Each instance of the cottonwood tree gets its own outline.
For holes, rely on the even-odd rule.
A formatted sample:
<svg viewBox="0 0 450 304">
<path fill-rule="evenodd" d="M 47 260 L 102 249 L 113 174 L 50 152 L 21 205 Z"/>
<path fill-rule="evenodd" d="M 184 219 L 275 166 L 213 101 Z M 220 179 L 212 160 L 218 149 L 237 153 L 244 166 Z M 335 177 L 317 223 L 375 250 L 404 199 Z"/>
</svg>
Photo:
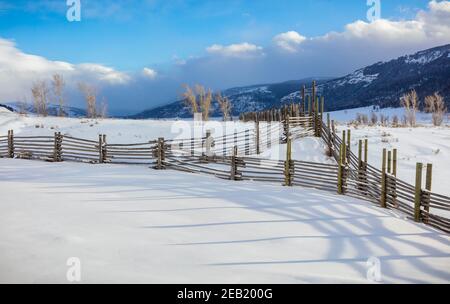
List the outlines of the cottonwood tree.
<svg viewBox="0 0 450 304">
<path fill-rule="evenodd" d="M 198 96 L 200 108 L 202 113 L 202 117 L 204 121 L 210 120 L 209 119 L 210 111 L 213 97 L 212 96 L 212 91 L 211 89 L 205 90 L 205 88 L 204 87 L 200 85 L 196 85 L 196 92 Z"/>
<path fill-rule="evenodd" d="M 377 124 L 378 122 L 378 117 L 376 113 L 375 112 L 371 112 L 371 118 L 370 116 L 371 125 L 373 126 Z"/>
<path fill-rule="evenodd" d="M 380 113 L 380 121 L 382 126 L 388 126 L 389 122 L 389 116 L 382 113 Z"/>
<path fill-rule="evenodd" d="M 198 106 L 195 93 L 193 91 L 188 85 L 184 85 L 185 91 L 182 96 L 183 96 L 183 101 L 186 106 L 190 108 L 191 112 L 194 114 L 199 112 L 198 110 Z"/>
<path fill-rule="evenodd" d="M 48 114 L 48 98 L 49 90 L 46 82 L 44 81 L 38 81 L 33 84 L 33 85 L 31 90 L 33 98 L 35 111 L 37 115 L 42 116 L 47 116 Z"/>
<path fill-rule="evenodd" d="M 418 98 L 417 94 L 415 90 L 412 90 L 411 92 L 404 95 L 401 99 L 401 104 L 403 107 L 405 111 L 404 119 L 407 124 L 412 127 L 416 127 L 416 113 L 418 109 Z"/>
<path fill-rule="evenodd" d="M 221 110 L 223 116 L 223 120 L 226 121 L 229 119 L 232 105 L 231 104 L 228 98 L 221 95 L 220 91 L 216 96 L 216 99 L 218 103 Z"/>
<path fill-rule="evenodd" d="M 83 94 L 84 95 L 87 107 L 87 117 L 90 118 L 96 118 L 97 114 L 96 104 L 97 96 L 96 98 L 97 93 L 97 89 L 93 86 L 83 82 L 78 85 L 79 89 Z"/>
<path fill-rule="evenodd" d="M 447 110 L 442 96 L 436 92 L 434 94 L 425 98 L 425 111 L 428 113 L 432 113 L 432 121 L 434 126 L 441 126 L 443 122 L 445 114 Z"/>
<path fill-rule="evenodd" d="M 394 115 L 392 119 L 392 126 L 394 127 L 398 127 L 399 125 L 399 119 L 397 115 Z"/>
<path fill-rule="evenodd" d="M 193 90 L 187 85 L 185 85 L 185 91 L 183 94 L 183 100 L 186 106 L 188 106 L 193 114 L 201 112 L 202 114 L 202 119 L 206 122 L 209 118 L 210 110 L 213 97 L 212 98 L 212 93 L 211 89 L 206 90 L 203 86 L 199 85 L 195 85 L 195 90 Z"/>
<path fill-rule="evenodd" d="M 58 112 L 58 116 L 62 117 L 65 116 L 64 105 L 65 107 L 65 101 L 63 95 L 64 91 L 65 83 L 63 76 L 60 74 L 54 74 L 52 78 L 52 90 L 55 97 L 59 106 Z"/>
</svg>

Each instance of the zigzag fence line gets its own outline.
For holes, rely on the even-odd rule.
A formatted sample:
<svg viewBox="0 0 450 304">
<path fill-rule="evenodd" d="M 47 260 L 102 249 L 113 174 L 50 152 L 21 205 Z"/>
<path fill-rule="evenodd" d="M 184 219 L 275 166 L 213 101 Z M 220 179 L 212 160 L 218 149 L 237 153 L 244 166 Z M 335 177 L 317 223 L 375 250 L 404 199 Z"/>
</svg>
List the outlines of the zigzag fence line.
<svg viewBox="0 0 450 304">
<path fill-rule="evenodd" d="M 343 134 L 343 139 L 336 135 L 334 126 L 322 122 L 322 115 L 287 117 L 284 121 L 267 124 L 266 130 L 262 132 L 257 120 L 254 128 L 214 138 L 210 133 L 200 138 L 193 138 L 166 140 L 162 138 L 144 143 L 120 144 L 108 143 L 105 135 L 99 135 L 98 140 L 89 140 L 56 133 L 52 136 L 15 136 L 13 131 L 9 131 L 7 136 L 0 136 L 0 157 L 38 159 L 55 162 L 66 161 L 75 161 L 95 163 L 145 164 L 157 169 L 164 169 L 168 168 L 187 172 L 207 174 L 230 180 L 245 180 L 278 183 L 288 186 L 298 186 L 315 188 L 356 197 L 379 204 L 383 207 L 400 210 L 412 218 L 450 233 L 450 221 L 448 217 L 436 214 L 435 210 L 450 212 L 450 198 L 431 192 L 431 169 L 427 171 L 427 190 L 422 188 L 422 167 L 418 168 L 416 185 L 410 185 L 396 177 L 396 152 L 385 154 L 382 171 L 367 163 L 367 142 L 364 153 L 361 140 L 357 157 L 350 148 L 350 132 Z M 319 134 L 328 147 L 329 155 L 336 160 L 337 164 L 327 164 L 301 161 L 292 159 L 291 152 L 291 140 Z M 254 157 L 278 143 L 287 143 L 286 160 L 271 160 Z"/>
<path fill-rule="evenodd" d="M 336 135 L 334 127 L 328 120 L 328 124 L 322 123 L 322 138 L 328 146 L 331 155 L 336 159 L 343 172 L 342 193 L 364 199 L 380 205 L 380 207 L 400 210 L 410 218 L 450 233 L 450 197 L 445 196 L 431 192 L 432 165 L 428 163 L 427 168 L 425 190 L 422 184 L 422 164 L 418 162 L 416 172 L 416 184 L 412 185 L 400 179 L 396 175 L 397 166 L 396 161 L 397 150 L 389 151 L 383 150 L 382 170 L 380 170 L 367 163 L 367 141 L 363 144 L 362 140 L 359 141 L 358 156 L 356 156 L 350 148 L 350 131 L 343 132 L 343 139 Z"/>
</svg>

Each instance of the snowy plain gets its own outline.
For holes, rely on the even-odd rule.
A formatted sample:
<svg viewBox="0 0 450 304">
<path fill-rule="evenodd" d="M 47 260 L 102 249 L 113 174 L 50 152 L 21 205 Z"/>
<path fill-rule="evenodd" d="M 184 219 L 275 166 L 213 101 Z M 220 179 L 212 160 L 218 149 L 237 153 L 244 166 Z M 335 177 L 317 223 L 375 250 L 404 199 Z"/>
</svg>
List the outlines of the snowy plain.
<svg viewBox="0 0 450 304">
<path fill-rule="evenodd" d="M 0 159 L 1 176 L 0 231 L 0 282 L 22 282 L 31 283 L 66 282 L 66 262 L 69 257 L 78 257 L 81 262 L 81 283 L 116 283 L 121 282 L 156 283 L 372 283 L 367 280 L 367 259 L 377 257 L 381 263 L 382 283 L 420 283 L 424 282 L 443 283 L 450 281 L 450 236 L 421 224 L 406 220 L 399 214 L 356 199 L 311 189 L 289 188 L 261 183 L 225 181 L 205 176 L 167 170 L 159 171 L 139 166 L 78 164 L 74 163 L 50 163 L 35 161 Z"/>
<path fill-rule="evenodd" d="M 0 282 L 24 282 L 29 283 L 66 282 L 66 262 L 69 257 L 79 257 L 82 264 L 82 283 L 125 282 L 176 283 L 371 283 L 366 277 L 368 269 L 367 260 L 371 257 L 380 258 L 383 283 L 450 283 L 450 236 L 427 226 L 412 222 L 396 211 L 382 209 L 365 201 L 318 190 L 253 182 L 236 182 L 168 170 L 156 171 L 145 166 L 97 165 L 65 162 L 57 163 L 0 158 Z M 352 130 L 354 147 L 359 138 L 369 137 L 369 162 L 379 168 L 382 147 L 399 148 L 399 177 L 412 183 L 416 161 L 432 162 L 434 166 L 433 191 L 449 195 L 450 127 L 433 128 L 427 125 L 425 116 L 422 127 L 412 129 L 400 128 L 366 127 Z M 21 135 L 50 135 L 57 131 L 81 138 L 95 139 L 100 134 L 107 134 L 110 141 L 118 143 L 145 142 L 161 136 L 172 138 L 180 135 L 180 130 L 194 122 L 108 119 L 100 120 L 22 116 L 0 110 L 0 134 L 6 134 L 8 128 Z M 333 162 L 324 153 L 325 147 L 318 139 L 306 138 L 293 144 L 293 158 L 321 162 Z M 332 118 L 340 121 L 338 129 L 348 128 L 345 123 L 355 118 L 355 113 L 332 113 Z M 265 152 L 261 157 L 284 158 L 284 145 Z M 230 129 L 243 130 L 254 125 L 236 123 Z"/>
</svg>

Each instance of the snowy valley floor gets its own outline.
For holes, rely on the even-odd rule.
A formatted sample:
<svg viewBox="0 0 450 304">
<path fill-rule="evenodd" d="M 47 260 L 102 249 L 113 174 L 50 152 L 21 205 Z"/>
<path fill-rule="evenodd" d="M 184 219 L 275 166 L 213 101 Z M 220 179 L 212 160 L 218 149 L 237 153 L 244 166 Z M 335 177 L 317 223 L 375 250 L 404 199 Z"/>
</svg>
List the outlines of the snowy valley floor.
<svg viewBox="0 0 450 304">
<path fill-rule="evenodd" d="M 382 282 L 443 282 L 450 283 L 450 236 L 421 224 L 415 224 L 394 211 L 385 210 L 364 201 L 315 190 L 296 187 L 291 188 L 254 182 L 235 182 L 168 170 L 156 171 L 143 166 L 97 165 L 74 163 L 49 163 L 38 161 L 0 159 L 0 282 L 61 282 L 66 283 L 66 262 L 69 257 L 78 257 L 81 261 L 82 282 L 215 283 L 299 283 L 307 282 L 328 283 L 366 283 L 367 261 L 369 257 L 378 257 L 381 261 Z"/>
</svg>

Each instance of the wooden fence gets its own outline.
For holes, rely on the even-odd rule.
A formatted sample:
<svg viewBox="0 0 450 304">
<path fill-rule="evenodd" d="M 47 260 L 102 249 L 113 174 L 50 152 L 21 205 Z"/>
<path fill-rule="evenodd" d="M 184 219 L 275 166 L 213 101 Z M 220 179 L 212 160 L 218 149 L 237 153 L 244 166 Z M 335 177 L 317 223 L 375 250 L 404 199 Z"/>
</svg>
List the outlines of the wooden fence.
<svg viewBox="0 0 450 304">
<path fill-rule="evenodd" d="M 382 207 L 400 210 L 416 221 L 420 221 L 450 233 L 450 216 L 442 215 L 450 212 L 450 198 L 431 192 L 431 181 L 432 167 L 428 164 L 425 189 L 422 185 L 422 165 L 418 164 L 415 186 L 396 178 L 397 166 L 397 151 L 383 151 L 383 162 L 381 171 L 367 163 L 367 142 L 359 141 L 358 155 L 354 154 L 350 147 L 350 131 L 344 131 L 341 138 L 336 134 L 333 122 L 327 117 L 327 123 L 322 123 L 322 114 L 311 115 L 292 117 L 287 115 L 283 121 L 270 123 L 255 121 L 254 128 L 215 137 L 207 130 L 205 137 L 167 140 L 163 138 L 143 143 L 121 144 L 109 144 L 105 135 L 99 135 L 98 140 L 89 140 L 56 133 L 52 136 L 15 136 L 13 131 L 9 131 L 7 136 L 0 136 L 0 157 L 38 159 L 55 162 L 66 161 L 74 161 L 99 163 L 147 164 L 156 169 L 172 169 L 195 173 L 203 173 L 230 180 L 247 180 L 277 183 L 287 186 L 299 186 L 315 188 L 356 197 L 378 204 Z M 291 158 L 291 140 L 319 134 L 328 147 L 328 153 L 336 160 L 336 164 L 328 164 L 300 161 Z M 287 143 L 285 160 L 271 160 L 258 157 L 264 151 L 280 143 Z"/>
<path fill-rule="evenodd" d="M 427 164 L 425 188 L 423 186 L 422 179 L 423 164 L 417 163 L 415 186 L 397 178 L 397 150 L 389 151 L 383 148 L 381 170 L 368 164 L 367 159 L 368 141 L 359 141 L 357 156 L 350 148 L 351 136 L 350 130 L 344 131 L 341 139 L 336 133 L 332 122 L 327 118 L 327 124 L 322 123 L 322 138 L 328 146 L 330 153 L 335 159 L 342 172 L 340 193 L 358 197 L 379 204 L 381 207 L 400 210 L 416 222 L 422 222 L 450 233 L 450 197 L 445 196 L 431 192 L 432 164 Z"/>
</svg>

